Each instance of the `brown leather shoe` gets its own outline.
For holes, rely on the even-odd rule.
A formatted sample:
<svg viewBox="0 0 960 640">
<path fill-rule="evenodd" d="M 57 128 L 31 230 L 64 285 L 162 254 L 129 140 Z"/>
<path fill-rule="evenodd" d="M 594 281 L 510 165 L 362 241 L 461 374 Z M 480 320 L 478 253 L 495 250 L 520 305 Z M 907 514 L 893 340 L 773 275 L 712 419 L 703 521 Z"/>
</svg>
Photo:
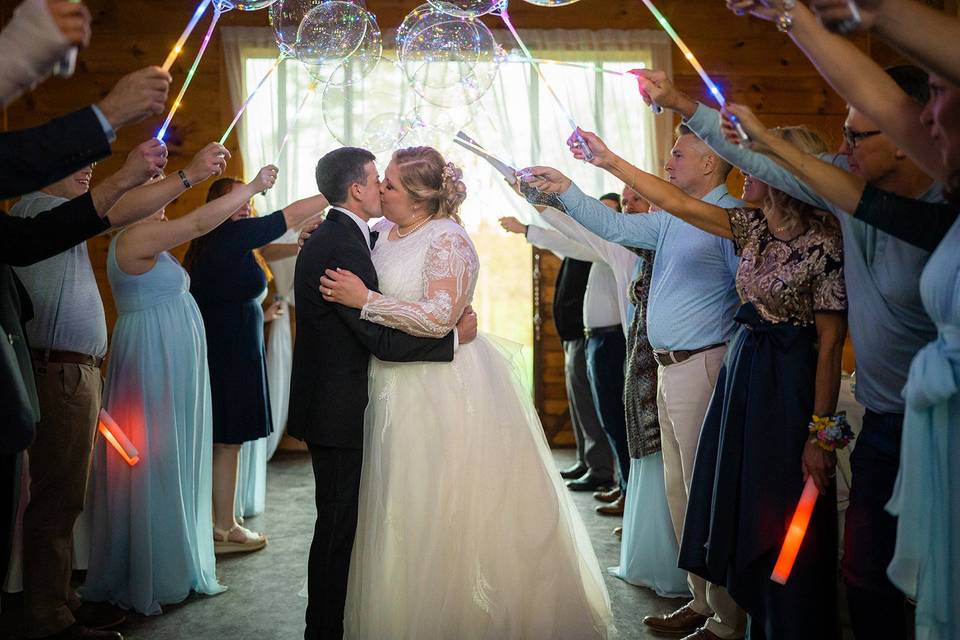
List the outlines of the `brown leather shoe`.
<svg viewBox="0 0 960 640">
<path fill-rule="evenodd" d="M 701 627 L 691 634 L 681 640 L 722 640 L 720 637 L 710 631 L 705 627 Z"/>
<path fill-rule="evenodd" d="M 593 494 L 594 499 L 604 503 L 612 503 L 620 497 L 621 493 L 619 486 L 607 491 L 598 491 Z"/>
<path fill-rule="evenodd" d="M 619 526 L 614 528 L 613 532 L 615 536 L 616 537 L 621 540 L 622 540 L 623 527 Z"/>
<path fill-rule="evenodd" d="M 644 624 L 659 633 L 676 635 L 681 636 L 699 632 L 709 617 L 694 611 L 687 603 L 679 609 L 667 614 L 655 616 L 646 616 L 643 620 Z"/>
<path fill-rule="evenodd" d="M 617 516 L 622 516 L 624 512 L 625 496 L 623 494 L 613 502 L 603 506 L 599 506 L 595 508 L 596 512 L 602 515 Z"/>
</svg>

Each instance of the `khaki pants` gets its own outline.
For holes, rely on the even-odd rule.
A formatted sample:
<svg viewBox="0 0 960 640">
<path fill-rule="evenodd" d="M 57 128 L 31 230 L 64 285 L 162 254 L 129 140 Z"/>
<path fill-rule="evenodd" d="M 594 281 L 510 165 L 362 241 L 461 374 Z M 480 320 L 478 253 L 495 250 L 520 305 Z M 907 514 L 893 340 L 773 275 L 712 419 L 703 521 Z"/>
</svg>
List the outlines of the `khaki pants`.
<svg viewBox="0 0 960 640">
<path fill-rule="evenodd" d="M 682 363 L 658 367 L 658 415 L 661 428 L 665 483 L 668 504 L 678 543 L 681 538 L 701 428 L 726 350 L 724 346 L 694 355 Z M 698 576 L 688 573 L 688 582 L 694 598 L 690 606 L 697 613 L 712 616 L 707 623 L 707 629 L 719 637 L 727 639 L 743 637 L 745 628 L 745 614 L 722 587 L 708 583 Z"/>
<path fill-rule="evenodd" d="M 103 385 L 99 369 L 88 365 L 48 363 L 43 373 L 35 363 L 41 418 L 34 443 L 29 447 L 30 473 L 30 500 L 24 514 L 23 535 L 23 562 L 26 629 L 29 637 L 41 637 L 58 633 L 75 622 L 72 612 L 80 605 L 71 587 L 73 528 L 82 510 Z"/>
</svg>

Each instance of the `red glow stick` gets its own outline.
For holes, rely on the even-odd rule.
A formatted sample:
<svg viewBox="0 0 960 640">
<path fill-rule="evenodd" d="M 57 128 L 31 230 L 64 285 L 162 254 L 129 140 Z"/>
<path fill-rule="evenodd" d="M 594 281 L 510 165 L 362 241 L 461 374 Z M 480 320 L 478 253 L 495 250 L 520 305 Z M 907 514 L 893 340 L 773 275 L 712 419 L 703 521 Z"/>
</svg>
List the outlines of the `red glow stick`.
<svg viewBox="0 0 960 640">
<path fill-rule="evenodd" d="M 771 576 L 771 580 L 783 585 L 788 579 L 799 551 L 800 546 L 805 536 L 810 519 L 819 493 L 812 476 L 808 476 L 806 483 L 786 535 L 778 558 Z"/>
<path fill-rule="evenodd" d="M 101 408 L 99 415 L 99 420 L 98 429 L 105 439 L 119 454 L 130 466 L 136 465 L 139 461 L 138 451 L 128 437 L 121 429 L 105 409 Z"/>
</svg>

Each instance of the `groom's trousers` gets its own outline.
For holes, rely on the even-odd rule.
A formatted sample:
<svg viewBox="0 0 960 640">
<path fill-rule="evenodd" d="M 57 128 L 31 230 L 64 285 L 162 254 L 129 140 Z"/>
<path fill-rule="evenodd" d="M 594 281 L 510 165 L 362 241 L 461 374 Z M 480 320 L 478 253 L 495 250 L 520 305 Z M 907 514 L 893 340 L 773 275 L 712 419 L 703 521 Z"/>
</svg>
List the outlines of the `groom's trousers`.
<svg viewBox="0 0 960 640">
<path fill-rule="evenodd" d="M 305 640 L 343 640 L 343 619 L 351 554 L 357 527 L 359 491 L 362 459 L 362 449 L 344 449 L 309 445 L 315 478 L 317 519 L 309 556 L 308 579 L 308 604 L 306 612 Z"/>
</svg>

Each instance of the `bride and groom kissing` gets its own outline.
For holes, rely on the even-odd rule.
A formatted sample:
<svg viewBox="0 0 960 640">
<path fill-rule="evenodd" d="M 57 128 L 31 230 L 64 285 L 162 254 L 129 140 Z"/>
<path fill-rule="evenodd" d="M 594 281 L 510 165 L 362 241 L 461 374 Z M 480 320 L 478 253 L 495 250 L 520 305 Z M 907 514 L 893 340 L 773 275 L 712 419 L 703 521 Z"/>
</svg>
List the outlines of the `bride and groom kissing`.
<svg viewBox="0 0 960 640">
<path fill-rule="evenodd" d="M 467 194 L 460 171 L 429 146 L 395 151 L 381 182 L 373 153 L 345 146 L 323 156 L 316 167 L 317 186 L 333 206 L 325 220 L 307 239 L 297 260 L 295 280 L 297 335 L 294 352 L 288 433 L 308 443 L 315 475 L 317 516 L 309 558 L 305 639 L 421 639 L 605 638 L 610 615 L 608 594 L 585 529 L 558 477 L 538 417 L 500 345 L 478 332 L 476 318 L 470 307 L 479 271 L 479 258 L 456 213 Z M 367 221 L 384 216 L 371 230 Z"/>
</svg>

